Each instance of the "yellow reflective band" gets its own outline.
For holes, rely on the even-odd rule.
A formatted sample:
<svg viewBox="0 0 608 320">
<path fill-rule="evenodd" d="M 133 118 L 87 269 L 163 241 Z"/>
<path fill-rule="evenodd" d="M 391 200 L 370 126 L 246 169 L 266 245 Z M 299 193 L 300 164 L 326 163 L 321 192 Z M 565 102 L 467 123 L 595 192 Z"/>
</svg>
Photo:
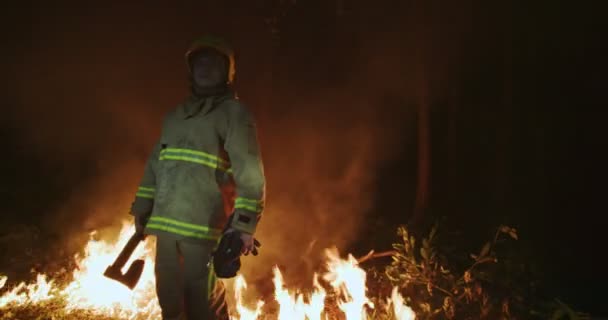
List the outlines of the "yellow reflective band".
<svg viewBox="0 0 608 320">
<path fill-rule="evenodd" d="M 146 228 L 164 231 L 184 236 L 202 239 L 215 240 L 219 238 L 219 235 L 209 234 L 200 232 L 192 231 L 188 231 L 176 228 L 170 226 L 152 223 L 147 223 Z"/>
<path fill-rule="evenodd" d="M 161 155 L 168 153 L 174 153 L 192 155 L 207 158 L 217 162 L 225 167 L 227 167 L 231 164 L 229 162 L 221 158 L 211 154 L 205 152 L 188 149 L 176 148 L 166 148 L 161 151 Z"/>
<path fill-rule="evenodd" d="M 254 207 L 240 204 L 235 204 L 235 209 L 243 209 L 254 212 L 258 213 L 262 211 L 260 210 L 262 209 Z"/>
<path fill-rule="evenodd" d="M 154 195 L 149 194 L 140 192 L 137 192 L 136 195 L 136 197 L 144 198 L 149 199 L 154 199 Z"/>
<path fill-rule="evenodd" d="M 222 230 L 211 228 L 205 226 L 183 222 L 169 218 L 156 216 L 152 216 L 149 223 L 145 226 L 148 228 L 164 231 L 188 237 L 216 240 L 221 236 Z"/>
<path fill-rule="evenodd" d="M 199 225 L 187 223 L 165 217 L 153 216 L 151 218 L 150 216 L 150 221 L 155 221 L 170 224 L 181 227 L 208 232 L 221 232 L 220 230 L 216 229 L 210 228 L 206 226 Z"/>
<path fill-rule="evenodd" d="M 179 160 L 183 161 L 192 162 L 205 165 L 215 169 L 219 168 L 216 163 L 214 163 L 208 160 L 190 157 L 184 156 L 165 155 L 161 155 L 160 160 Z"/>
<path fill-rule="evenodd" d="M 263 202 L 260 200 L 255 200 L 241 197 L 237 197 L 235 201 L 235 209 L 243 209 L 254 212 L 259 213 L 263 212 Z"/>
<path fill-rule="evenodd" d="M 137 192 L 136 193 L 136 197 L 144 198 L 149 199 L 154 199 L 155 188 L 149 187 L 139 187 Z"/>
<path fill-rule="evenodd" d="M 204 165 L 213 168 L 232 173 L 229 162 L 223 159 L 213 155 L 200 151 L 192 150 L 188 149 L 174 148 L 163 149 L 160 153 L 159 160 L 175 160 L 182 161 L 191 162 Z"/>
<path fill-rule="evenodd" d="M 229 163 L 225 160 L 221 158 L 211 154 L 204 152 L 195 150 L 179 148 L 166 148 L 161 151 L 161 154 L 169 152 L 190 154 L 209 158 L 223 163 L 227 164 Z"/>
<path fill-rule="evenodd" d="M 238 202 L 248 203 L 251 204 L 256 205 L 261 204 L 261 202 L 263 201 L 259 200 L 250 199 L 242 197 L 237 197 L 235 201 Z"/>
<path fill-rule="evenodd" d="M 209 269 L 210 267 L 209 273 L 208 271 L 207 286 L 207 297 L 210 301 L 211 300 L 215 285 L 215 278 L 214 276 L 215 274 L 213 270 L 213 264 L 211 263 Z"/>
</svg>

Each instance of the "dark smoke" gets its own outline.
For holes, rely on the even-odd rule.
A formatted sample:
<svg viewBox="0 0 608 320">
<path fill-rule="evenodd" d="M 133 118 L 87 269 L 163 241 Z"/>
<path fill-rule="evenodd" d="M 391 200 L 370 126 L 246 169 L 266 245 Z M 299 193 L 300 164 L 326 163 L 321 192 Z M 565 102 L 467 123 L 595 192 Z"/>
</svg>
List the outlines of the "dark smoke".
<svg viewBox="0 0 608 320">
<path fill-rule="evenodd" d="M 251 107 L 258 119 L 268 182 L 268 206 L 257 234 L 263 243 L 262 256 L 246 260 L 245 275 L 269 271 L 274 264 L 286 266 L 287 276 L 310 278 L 311 272 L 318 267 L 322 250 L 333 245 L 344 248 L 354 240 L 372 236 L 361 232 L 382 218 L 374 209 L 377 187 L 377 171 L 402 148 L 402 144 L 413 140 L 412 129 L 420 94 L 428 91 L 426 79 L 440 79 L 436 75 L 449 68 L 451 53 L 444 51 L 441 58 L 433 61 L 441 66 L 430 66 L 427 22 L 418 17 L 420 8 L 394 4 L 394 11 L 355 4 L 338 8 L 319 2 L 295 3 L 231 6 L 220 4 L 174 7 L 141 7 L 133 5 L 108 5 L 104 7 L 38 7 L 32 11 L 20 11 L 25 17 L 20 26 L 27 39 L 14 48 L 13 67 L 16 98 L 10 115 L 24 144 L 35 152 L 39 160 L 57 169 L 48 176 L 59 181 L 70 181 L 63 188 L 65 194 L 54 202 L 54 209 L 41 215 L 47 228 L 55 229 L 67 238 L 80 237 L 89 230 L 114 226 L 125 219 L 148 152 L 158 135 L 162 116 L 186 96 L 187 86 L 183 53 L 190 40 L 202 33 L 218 33 L 233 41 L 239 53 L 237 65 L 237 88 L 243 101 Z M 403 223 L 407 220 L 411 204 L 403 202 Z M 414 184 L 413 177 L 403 177 L 403 185 Z"/>
<path fill-rule="evenodd" d="M 428 219 L 445 215 L 467 234 L 459 241 L 476 245 L 487 238 L 483 231 L 504 223 L 519 227 L 523 255 L 532 258 L 556 295 L 603 312 L 594 293 L 606 287 L 597 281 L 602 263 L 583 263 L 571 257 L 597 257 L 596 238 L 603 230 L 597 214 L 605 203 L 599 193 L 606 189 L 601 169 L 606 161 L 590 152 L 602 150 L 605 106 L 604 35 L 600 33 L 604 12 L 590 5 L 532 2 L 357 0 L 229 0 L 157 4 L 114 1 L 72 3 L 34 1 L 5 4 L 0 11 L 0 106 L 0 140 L 3 144 L 0 235 L 20 224 L 36 225 L 73 243 L 73 250 L 82 249 L 88 230 L 105 228 L 111 234 L 126 216 L 148 152 L 158 136 L 162 117 L 188 94 L 183 53 L 192 39 L 204 33 L 220 34 L 232 41 L 238 50 L 237 90 L 257 116 L 268 181 L 268 207 L 258 234 L 263 244 L 261 257 L 245 259 L 246 276 L 257 283 L 275 263 L 286 267 L 286 281 L 307 281 L 321 259 L 321 248 L 337 244 L 343 253 L 388 248 L 396 224 L 408 222 L 416 202 L 418 109 L 429 110 L 431 139 Z"/>
</svg>

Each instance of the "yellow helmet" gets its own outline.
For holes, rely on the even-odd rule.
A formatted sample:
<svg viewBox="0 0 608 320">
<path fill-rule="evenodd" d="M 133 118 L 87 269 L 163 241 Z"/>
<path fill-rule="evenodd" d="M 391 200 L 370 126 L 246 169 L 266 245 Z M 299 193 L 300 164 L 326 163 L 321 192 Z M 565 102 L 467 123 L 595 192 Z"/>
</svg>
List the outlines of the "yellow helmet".
<svg viewBox="0 0 608 320">
<path fill-rule="evenodd" d="M 229 61 L 228 78 L 228 82 L 231 83 L 233 82 L 236 70 L 235 69 L 235 56 L 233 48 L 225 41 L 220 38 L 208 35 L 206 35 L 193 41 L 185 55 L 185 57 L 189 72 L 191 72 L 192 68 L 190 64 L 190 60 L 191 56 L 201 49 L 206 48 L 212 48 L 218 51 L 223 54 L 227 57 Z"/>
</svg>

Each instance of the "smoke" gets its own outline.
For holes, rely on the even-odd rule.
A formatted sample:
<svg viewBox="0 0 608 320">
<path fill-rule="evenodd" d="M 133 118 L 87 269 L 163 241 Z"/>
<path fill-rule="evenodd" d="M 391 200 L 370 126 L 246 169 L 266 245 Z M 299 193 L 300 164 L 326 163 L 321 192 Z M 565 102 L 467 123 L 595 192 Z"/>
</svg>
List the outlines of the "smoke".
<svg viewBox="0 0 608 320">
<path fill-rule="evenodd" d="M 312 273 L 318 271 L 324 259 L 323 250 L 336 245 L 344 255 L 353 241 L 380 236 L 369 233 L 370 227 L 384 218 L 376 209 L 379 185 L 378 172 L 400 152 L 400 144 L 414 137 L 405 135 L 409 129 L 403 126 L 407 118 L 415 115 L 415 111 L 406 108 L 407 100 L 395 97 L 408 86 L 395 71 L 405 67 L 397 48 L 389 46 L 380 55 L 372 46 L 360 47 L 359 58 L 349 62 L 349 76 L 330 85 L 315 85 L 294 81 L 272 88 L 280 92 L 266 112 L 260 113 L 261 142 L 268 181 L 268 193 L 267 208 L 258 228 L 258 236 L 263 245 L 259 257 L 244 257 L 243 275 L 263 294 L 270 292 L 270 271 L 273 264 L 281 267 L 287 284 L 302 288 L 311 285 Z M 297 70 L 302 65 L 295 65 L 292 70 Z M 327 76 L 319 71 L 318 77 Z M 381 249 L 370 247 L 361 250 Z M 407 208 L 402 212 L 407 218 Z M 366 62 L 358 65 L 358 59 Z"/>
<path fill-rule="evenodd" d="M 255 281 L 277 264 L 285 267 L 287 281 L 308 281 L 321 260 L 324 248 L 335 246 L 346 248 L 351 241 L 375 235 L 364 234 L 365 226 L 379 219 L 374 203 L 378 186 L 377 171 L 399 151 L 399 145 L 412 137 L 404 136 L 403 121 L 414 113 L 405 107 L 415 91 L 415 81 L 408 77 L 415 63 L 407 44 L 391 44 L 398 31 L 369 39 L 370 30 L 354 30 L 345 41 L 339 29 L 329 33 L 322 27 L 287 25 L 278 46 L 261 18 L 244 14 L 238 24 L 222 26 L 241 52 L 237 68 L 239 95 L 257 116 L 267 179 L 267 207 L 257 233 L 262 245 L 260 257 L 244 257 L 244 274 Z M 119 15 L 109 7 L 87 16 L 45 11 L 43 23 L 32 25 L 30 33 L 42 40 L 15 56 L 15 85 L 18 99 L 10 117 L 18 126 L 24 142 L 38 154 L 40 161 L 51 163 L 57 170 L 48 176 L 70 183 L 64 187 L 69 193 L 45 219 L 46 226 L 79 241 L 89 230 L 118 226 L 127 214 L 148 153 L 158 136 L 163 115 L 182 100 L 188 91 L 182 55 L 190 39 L 199 34 L 190 19 L 173 19 L 160 27 L 153 18 L 164 17 L 162 8 L 153 8 L 147 17 L 136 23 L 150 31 L 143 35 L 131 26 L 138 8 L 127 8 Z M 106 29 L 100 29 L 96 23 L 112 16 L 115 21 Z M 305 41 L 316 35 L 317 46 Z M 250 33 L 242 33 L 246 24 Z M 173 25 L 170 33 L 163 28 Z M 385 102 L 396 96 L 395 103 Z M 180 15 L 193 15 L 185 10 Z M 336 42 L 335 48 L 325 45 Z"/>
<path fill-rule="evenodd" d="M 285 120 L 264 130 L 275 133 L 263 142 L 264 155 L 268 180 L 268 198 L 267 209 L 261 221 L 258 234 L 264 245 L 254 264 L 244 264 L 250 269 L 258 269 L 261 264 L 266 269 L 274 264 L 285 266 L 286 275 L 310 276 L 320 258 L 323 249 L 333 246 L 343 247 L 360 236 L 357 231 L 371 208 L 374 192 L 374 177 L 375 167 L 382 158 L 382 152 L 373 142 L 381 138 L 370 124 L 362 124 L 346 118 L 346 124 L 328 126 L 323 120 L 301 119 L 307 115 L 305 111 L 298 113 L 296 119 Z"/>
</svg>

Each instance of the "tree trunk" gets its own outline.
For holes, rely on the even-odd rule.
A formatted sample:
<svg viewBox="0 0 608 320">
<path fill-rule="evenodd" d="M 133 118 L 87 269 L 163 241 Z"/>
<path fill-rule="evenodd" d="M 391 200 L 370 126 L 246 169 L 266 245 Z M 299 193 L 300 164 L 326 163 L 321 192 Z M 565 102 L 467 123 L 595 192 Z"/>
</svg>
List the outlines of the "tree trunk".
<svg viewBox="0 0 608 320">
<path fill-rule="evenodd" d="M 500 113 L 500 117 L 497 121 L 497 138 L 495 196 L 495 207 L 507 211 L 510 204 L 511 188 L 511 180 L 512 142 L 513 114 L 512 91 L 512 70 L 513 66 L 512 59 L 512 45 L 510 11 L 508 4 L 503 10 L 504 14 L 503 37 L 504 35 L 502 52 L 503 56 L 502 77 L 503 82 L 502 103 Z"/>
<path fill-rule="evenodd" d="M 431 158 L 430 127 L 430 122 L 429 107 L 425 88 L 421 94 L 420 101 L 418 105 L 418 113 L 417 117 L 418 123 L 418 160 L 417 183 L 415 203 L 413 215 L 409 223 L 410 226 L 414 226 L 420 224 L 423 219 L 425 211 L 428 205 L 430 186 Z M 422 86 L 426 86 L 425 82 Z"/>
<path fill-rule="evenodd" d="M 417 16 L 417 23 L 418 29 L 414 38 L 417 44 L 415 75 L 417 80 L 417 123 L 418 139 L 417 150 L 418 154 L 416 195 L 413 214 L 408 223 L 410 227 L 418 226 L 423 222 L 426 209 L 428 206 L 430 191 L 431 157 L 430 123 L 429 88 L 430 83 L 429 64 L 427 63 L 428 55 L 428 39 L 431 35 L 427 26 L 428 22 L 428 11 L 425 2 L 416 2 L 415 8 L 420 12 Z"/>
</svg>

